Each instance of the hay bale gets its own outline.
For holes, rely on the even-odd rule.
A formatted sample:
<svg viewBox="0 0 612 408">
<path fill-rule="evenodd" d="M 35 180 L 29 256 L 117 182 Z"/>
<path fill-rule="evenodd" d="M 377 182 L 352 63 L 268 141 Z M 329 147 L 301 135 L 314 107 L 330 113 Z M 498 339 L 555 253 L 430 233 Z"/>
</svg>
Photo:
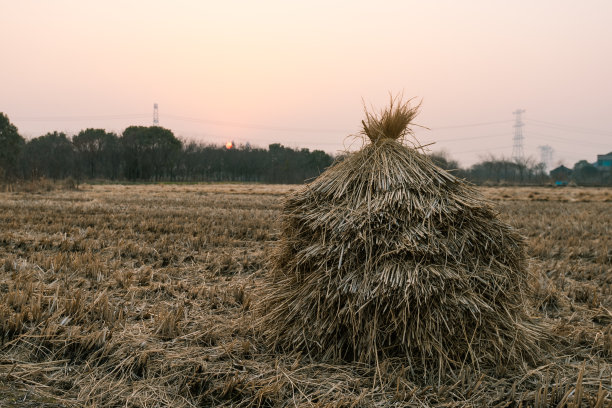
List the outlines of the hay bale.
<svg viewBox="0 0 612 408">
<path fill-rule="evenodd" d="M 524 362 L 536 349 L 536 334 L 524 311 L 527 277 L 523 238 L 512 228 L 500 220 L 490 204 L 471 186 L 438 167 L 425 155 L 403 143 L 418 107 L 392 99 L 390 107 L 377 115 L 366 113 L 362 131 L 372 142 L 328 168 L 321 176 L 286 198 L 282 215 L 281 235 L 270 262 L 266 285 L 259 309 L 258 327 L 272 346 L 302 351 L 323 360 L 353 360 L 372 364 L 380 357 L 402 357 L 411 367 L 441 371 L 465 366 L 510 367 Z"/>
</svg>

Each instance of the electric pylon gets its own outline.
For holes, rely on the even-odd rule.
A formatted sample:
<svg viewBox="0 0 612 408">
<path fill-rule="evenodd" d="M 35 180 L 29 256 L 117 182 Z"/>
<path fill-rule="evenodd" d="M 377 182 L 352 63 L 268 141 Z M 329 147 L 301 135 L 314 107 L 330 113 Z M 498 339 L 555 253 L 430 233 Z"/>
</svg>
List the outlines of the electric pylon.
<svg viewBox="0 0 612 408">
<path fill-rule="evenodd" d="M 543 145 L 541 146 L 537 146 L 540 151 L 541 158 L 541 162 L 544 163 L 546 171 L 547 170 L 549 170 L 551 166 L 552 162 L 553 149 L 551 146 L 547 145 Z"/>
<path fill-rule="evenodd" d="M 524 124 L 521 120 L 521 114 L 526 111 L 522 109 L 518 109 L 513 112 L 515 116 L 514 132 L 512 157 L 514 161 L 519 162 L 524 161 L 523 138 L 522 128 Z"/>
<path fill-rule="evenodd" d="M 159 119 L 158 104 L 156 103 L 154 103 L 153 118 L 153 124 L 154 126 L 158 126 L 159 124 Z"/>
</svg>

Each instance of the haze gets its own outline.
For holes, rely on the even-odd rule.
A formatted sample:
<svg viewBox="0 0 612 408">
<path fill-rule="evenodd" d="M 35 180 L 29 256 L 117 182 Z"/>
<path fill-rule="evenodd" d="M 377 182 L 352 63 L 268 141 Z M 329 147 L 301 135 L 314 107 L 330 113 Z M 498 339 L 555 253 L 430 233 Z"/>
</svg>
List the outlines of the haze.
<svg viewBox="0 0 612 408">
<path fill-rule="evenodd" d="M 554 148 L 553 162 L 572 166 L 579 158 L 594 162 L 597 155 L 612 151 L 612 129 L 610 103 L 612 92 L 612 1 L 445 1 L 423 2 L 391 1 L 267 1 L 251 2 L 157 1 L 97 2 L 51 1 L 2 1 L 0 16 L 1 71 L 0 82 L 0 108 L 27 138 L 55 130 L 73 134 L 86 127 L 99 127 L 120 132 L 128 125 L 151 125 L 154 102 L 159 104 L 160 125 L 169 128 L 179 137 L 223 145 L 228 140 L 262 146 L 275 142 L 333 152 L 351 147 L 363 115 L 362 101 L 379 108 L 385 105 L 391 91 L 424 101 L 417 123 L 432 130 L 417 129 L 416 136 L 422 144 L 436 142 L 430 150 L 445 150 L 463 165 L 469 165 L 490 154 L 508 157 L 512 154 L 513 110 L 523 108 L 525 154 L 539 159 L 538 146 L 547 144 Z"/>
</svg>

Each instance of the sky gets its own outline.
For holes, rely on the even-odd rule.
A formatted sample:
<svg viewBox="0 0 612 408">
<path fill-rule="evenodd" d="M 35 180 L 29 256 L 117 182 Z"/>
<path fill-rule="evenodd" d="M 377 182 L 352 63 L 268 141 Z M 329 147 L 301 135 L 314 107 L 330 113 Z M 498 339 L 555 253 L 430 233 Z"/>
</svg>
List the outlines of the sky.
<svg viewBox="0 0 612 408">
<path fill-rule="evenodd" d="M 581 158 L 593 162 L 598 154 L 612 152 L 612 1 L 535 0 L 395 1 L 214 1 L 192 0 L 162 1 L 0 0 L 0 112 L 4 112 L 27 139 L 57 130 L 73 135 L 90 126 L 120 133 L 129 125 L 152 125 L 154 102 L 159 106 L 159 125 L 170 129 L 180 138 L 221 145 L 229 140 L 264 147 L 271 143 L 336 152 L 360 147 L 360 140 L 351 136 L 359 132 L 365 104 L 378 111 L 388 103 L 389 95 L 401 94 L 422 103 L 415 130 L 416 140 L 432 151 L 444 151 L 465 167 L 490 156 L 511 157 L 513 145 L 515 110 L 523 109 L 524 154 L 540 161 L 539 145 L 553 147 L 553 163 L 571 166 Z"/>
</svg>

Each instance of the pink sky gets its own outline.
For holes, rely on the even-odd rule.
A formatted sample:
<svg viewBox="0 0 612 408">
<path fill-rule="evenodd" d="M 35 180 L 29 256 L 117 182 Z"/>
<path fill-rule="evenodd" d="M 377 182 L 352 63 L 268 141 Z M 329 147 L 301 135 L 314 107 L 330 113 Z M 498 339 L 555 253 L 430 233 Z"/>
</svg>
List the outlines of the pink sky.
<svg viewBox="0 0 612 408">
<path fill-rule="evenodd" d="M 116 1 L 100 2 L 56 0 L 52 1 L 3 1 L 0 10 L 0 41 L 2 56 L 0 83 L 0 111 L 5 112 L 25 137 L 36 137 L 54 129 L 73 134 L 86 127 L 100 127 L 119 132 L 131 124 L 151 125 L 153 103 L 159 103 L 160 125 L 172 129 L 178 137 L 219 144 L 228 140 L 262 146 L 276 141 L 292 147 L 319 148 L 333 153 L 350 145 L 349 134 L 359 131 L 363 101 L 382 108 L 391 92 L 424 99 L 418 123 L 433 129 L 416 131 L 421 143 L 437 142 L 431 150 L 445 150 L 463 165 L 470 165 L 488 154 L 510 156 L 512 149 L 512 110 L 524 108 L 525 153 L 539 159 L 537 146 L 548 144 L 554 148 L 553 165 L 562 162 L 570 166 L 579 159 L 595 160 L 596 155 L 612 151 L 612 23 L 612 1 L 581 2 L 560 0 L 518 1 L 300 1 Z M 490 122 L 494 125 L 464 126 Z"/>
</svg>

